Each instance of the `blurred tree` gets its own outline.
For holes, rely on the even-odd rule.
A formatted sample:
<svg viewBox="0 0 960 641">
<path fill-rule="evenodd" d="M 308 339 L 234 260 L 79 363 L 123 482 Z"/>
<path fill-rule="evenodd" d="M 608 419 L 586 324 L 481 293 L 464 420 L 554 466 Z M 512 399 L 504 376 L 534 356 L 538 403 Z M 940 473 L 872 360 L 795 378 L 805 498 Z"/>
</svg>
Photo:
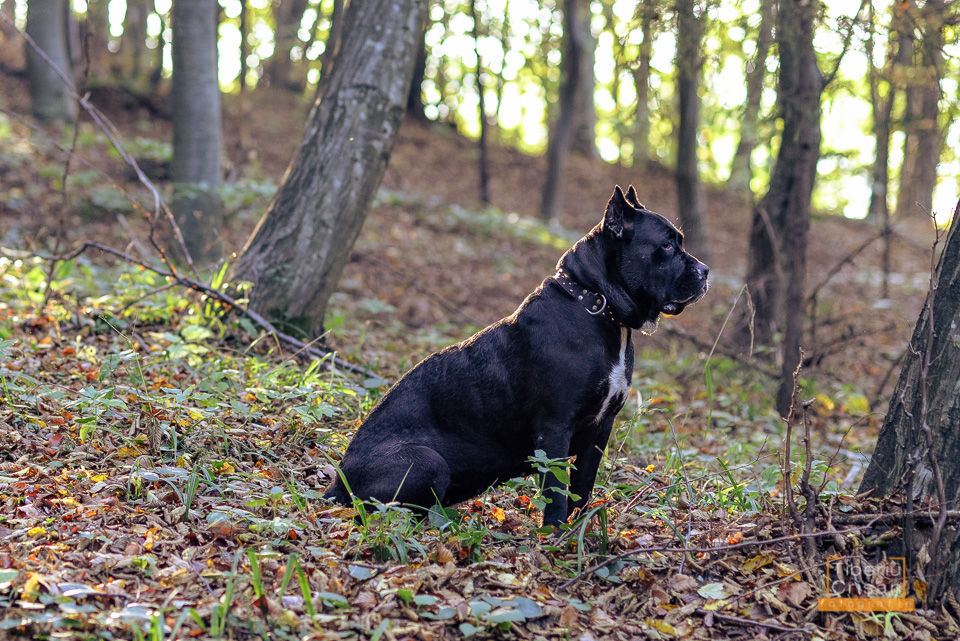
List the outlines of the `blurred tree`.
<svg viewBox="0 0 960 641">
<path fill-rule="evenodd" d="M 423 91 L 422 87 L 426 69 L 427 55 L 426 43 L 424 38 L 426 30 L 426 23 L 421 34 L 415 59 L 414 67 L 408 95 L 406 111 L 407 116 L 422 121 L 426 121 L 425 107 L 423 99 Z"/>
<path fill-rule="evenodd" d="M 249 296 L 251 308 L 305 334 L 318 337 L 323 331 L 325 310 L 384 174 L 406 105 L 417 48 L 426 15 L 427 0 L 370 0 L 351 3 L 347 9 L 341 46 L 328 81 L 308 120 L 304 140 L 279 190 L 235 264 L 232 279 L 254 282 Z"/>
<path fill-rule="evenodd" d="M 60 74 L 72 81 L 72 71 L 67 47 L 66 18 L 66 0 L 31 0 L 27 6 L 27 17 L 26 32 L 45 55 L 46 59 L 30 45 L 26 44 L 26 59 L 31 98 L 31 107 L 34 117 L 42 121 L 62 120 L 73 123 L 77 114 L 77 105 L 70 94 L 68 86 Z"/>
<path fill-rule="evenodd" d="M 676 0 L 677 26 L 677 39 L 676 60 L 677 76 L 676 87 L 679 110 L 679 124 L 676 134 L 677 163 L 675 174 L 678 203 L 678 217 L 685 236 L 685 245 L 695 256 L 705 261 L 709 260 L 707 225 L 703 201 L 703 192 L 699 174 L 698 151 L 698 136 L 700 124 L 698 88 L 700 84 L 703 61 L 701 50 L 701 43 L 705 29 L 704 23 L 706 7 L 694 0 Z"/>
<path fill-rule="evenodd" d="M 577 86 L 574 104 L 575 114 L 575 128 L 571 145 L 572 149 L 585 156 L 592 157 L 598 156 L 596 144 L 596 117 L 594 95 L 596 83 L 594 70 L 597 41 L 592 32 L 592 2 L 583 0 L 569 4 L 564 0 L 564 12 L 568 11 L 568 7 L 572 7 L 572 17 L 577 23 L 577 27 L 582 39 L 582 44 L 577 54 L 576 62 L 579 66 L 579 81 Z"/>
<path fill-rule="evenodd" d="M 332 76 L 335 61 L 341 45 L 345 11 L 348 6 L 346 0 L 333 0 L 333 6 L 330 21 L 330 25 L 324 49 L 319 58 L 320 68 L 320 78 L 317 84 L 315 99 L 324 94 L 325 87 Z"/>
<path fill-rule="evenodd" d="M 754 209 L 749 240 L 747 282 L 755 307 L 753 326 L 757 343 L 771 345 L 775 331 L 782 334 L 781 386 L 777 398 L 777 409 L 784 415 L 789 411 L 792 394 L 793 373 L 799 362 L 805 303 L 805 276 L 807 240 L 810 218 L 810 206 L 821 142 L 820 118 L 823 83 L 813 46 L 814 20 L 821 3 L 809 0 L 781 0 L 777 14 L 776 39 L 779 49 L 780 69 L 778 87 L 779 115 L 783 122 L 781 142 L 767 192 Z"/>
<path fill-rule="evenodd" d="M 761 100 L 766 72 L 766 61 L 773 39 L 774 15 L 776 0 L 760 0 L 760 20 L 756 38 L 756 52 L 747 65 L 746 82 L 746 102 L 740 121 L 740 139 L 731 166 L 727 187 L 741 197 L 752 198 L 750 183 L 753 176 L 751 157 L 758 143 L 758 129 Z"/>
<path fill-rule="evenodd" d="M 645 169 L 651 157 L 649 138 L 650 138 L 650 124 L 649 95 L 653 38 L 655 25 L 659 17 L 659 8 L 657 0 L 638 2 L 636 13 L 640 23 L 641 42 L 637 50 L 637 59 L 631 69 L 636 91 L 636 108 L 634 120 L 633 151 L 632 159 L 633 165 L 639 169 Z"/>
<path fill-rule="evenodd" d="M 926 606 L 943 603 L 946 592 L 960 590 L 960 532 L 955 523 L 946 528 L 946 511 L 960 510 L 960 466 L 955 465 L 960 456 L 960 394 L 957 389 L 960 378 L 960 244 L 960 206 L 959 202 L 933 277 L 933 282 L 916 325 L 889 408 L 880 431 L 876 447 L 859 490 L 883 497 L 900 492 L 904 511 L 902 549 L 894 550 L 889 556 L 907 556 L 906 568 L 926 584 Z M 915 527 L 914 504 L 925 517 L 922 527 Z"/>
<path fill-rule="evenodd" d="M 546 221 L 556 217 L 559 192 L 567 157 L 578 129 L 581 112 L 577 101 L 581 91 L 583 66 L 581 63 L 588 40 L 583 32 L 584 23 L 578 19 L 579 3 L 585 0 L 565 0 L 563 10 L 563 41 L 565 46 L 561 61 L 562 69 L 562 77 L 560 87 L 560 115 L 550 133 L 547 152 L 547 167 L 540 209 L 540 217 Z"/>
<path fill-rule="evenodd" d="M 150 73 L 151 56 L 146 46 L 147 20 L 149 14 L 153 9 L 153 0 L 126 0 L 126 10 L 123 22 L 123 32 L 120 39 L 120 48 L 118 53 L 121 57 L 120 65 L 122 76 L 121 81 L 125 83 L 132 88 L 143 88 Z"/>
<path fill-rule="evenodd" d="M 219 259 L 222 254 L 220 234 L 222 225 L 218 190 L 221 180 L 221 140 L 220 93 L 218 80 L 217 31 L 218 3 L 214 0 L 178 0 L 173 3 L 172 14 L 173 31 L 172 46 L 173 73 L 171 95 L 173 115 L 173 155 L 171 171 L 174 185 L 171 209 L 182 232 L 187 249 L 194 260 L 202 264 L 208 264 Z M 172 255 L 183 259 L 174 245 Z"/>
<path fill-rule="evenodd" d="M 905 0 L 907 28 L 900 29 L 901 47 L 909 46 L 904 36 L 918 27 L 922 38 L 912 43 L 912 59 L 904 69 L 906 104 L 903 127 L 905 133 L 903 157 L 895 215 L 900 218 L 911 216 L 925 216 L 932 212 L 932 197 L 936 182 L 936 170 L 939 163 L 944 138 L 938 122 L 940 93 L 940 82 L 943 77 L 943 53 L 946 0 L 926 0 L 922 8 L 918 8 L 913 0 Z"/>
<path fill-rule="evenodd" d="M 295 47 L 303 44 L 299 37 L 299 31 L 304 13 L 308 6 L 308 0 L 281 0 L 273 3 L 273 14 L 275 19 L 274 34 L 275 47 L 272 55 L 264 63 L 264 79 L 268 86 L 295 92 L 303 91 L 306 79 L 302 73 L 296 73 L 291 56 Z"/>
<path fill-rule="evenodd" d="M 489 184 L 489 170 L 487 140 L 487 118 L 485 102 L 485 90 L 483 82 L 483 69 L 480 39 L 480 14 L 478 13 L 475 0 L 470 0 L 470 12 L 473 23 L 473 35 L 476 58 L 476 64 L 474 75 L 478 100 L 479 140 L 478 139 L 479 155 L 478 161 L 479 169 L 479 198 L 481 203 L 490 205 Z"/>
<path fill-rule="evenodd" d="M 88 76 L 102 82 L 112 79 L 106 60 L 109 56 L 108 45 L 109 39 L 108 0 L 89 0 L 86 13 L 81 25 L 81 46 L 84 65 L 89 67 Z"/>
</svg>

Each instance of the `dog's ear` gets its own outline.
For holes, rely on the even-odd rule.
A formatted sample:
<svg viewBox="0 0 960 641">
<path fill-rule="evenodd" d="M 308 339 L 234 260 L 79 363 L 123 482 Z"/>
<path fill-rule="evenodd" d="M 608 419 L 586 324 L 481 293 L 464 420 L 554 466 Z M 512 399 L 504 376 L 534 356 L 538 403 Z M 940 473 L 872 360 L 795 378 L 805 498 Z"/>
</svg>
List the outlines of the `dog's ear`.
<svg viewBox="0 0 960 641">
<path fill-rule="evenodd" d="M 616 185 L 613 194 L 607 204 L 602 224 L 602 230 L 611 234 L 615 237 L 628 240 L 632 237 L 634 228 L 634 220 L 636 213 L 636 208 L 627 201 L 619 185 Z"/>
<path fill-rule="evenodd" d="M 639 202 L 637 193 L 632 183 L 628 188 L 628 189 L 625 195 L 627 202 L 638 209 L 645 209 L 642 203 Z"/>
</svg>

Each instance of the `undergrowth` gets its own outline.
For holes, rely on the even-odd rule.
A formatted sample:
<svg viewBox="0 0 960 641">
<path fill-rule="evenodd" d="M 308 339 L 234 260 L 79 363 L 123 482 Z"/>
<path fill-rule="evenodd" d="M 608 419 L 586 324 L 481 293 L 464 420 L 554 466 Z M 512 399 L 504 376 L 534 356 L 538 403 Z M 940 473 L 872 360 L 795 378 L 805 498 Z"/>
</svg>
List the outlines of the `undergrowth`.
<svg viewBox="0 0 960 641">
<path fill-rule="evenodd" d="M 669 362 L 646 350 L 638 359 L 638 385 L 646 399 L 629 403 L 599 473 L 594 497 L 576 518 L 555 533 L 538 527 L 545 500 L 536 477 L 517 479 L 455 509 L 435 506 L 424 519 L 396 504 L 330 506 L 321 496 L 353 431 L 382 391 L 377 378 L 359 379 L 337 371 L 327 361 L 295 361 L 245 321 L 199 295 L 168 287 L 150 271 L 100 266 L 83 258 L 58 264 L 52 275 L 46 263 L 25 256 L 0 258 L 0 536 L 0 605 L 6 613 L 0 627 L 7 634 L 167 640 L 184 636 L 300 638 L 350 630 L 375 638 L 403 630 L 395 615 L 466 635 L 508 633 L 513 626 L 559 616 L 566 630 L 596 613 L 582 598 L 556 591 L 556 586 L 617 553 L 652 545 L 698 546 L 727 541 L 742 523 L 778 513 L 782 473 L 775 456 L 780 425 L 772 416 L 761 381 L 718 358 L 705 382 L 703 355 L 683 354 Z M 668 560 L 624 558 L 598 568 L 589 580 L 613 588 Z M 546 459 L 534 456 L 533 465 L 564 480 L 574 462 Z M 375 617 L 367 599 L 392 604 Z"/>
</svg>

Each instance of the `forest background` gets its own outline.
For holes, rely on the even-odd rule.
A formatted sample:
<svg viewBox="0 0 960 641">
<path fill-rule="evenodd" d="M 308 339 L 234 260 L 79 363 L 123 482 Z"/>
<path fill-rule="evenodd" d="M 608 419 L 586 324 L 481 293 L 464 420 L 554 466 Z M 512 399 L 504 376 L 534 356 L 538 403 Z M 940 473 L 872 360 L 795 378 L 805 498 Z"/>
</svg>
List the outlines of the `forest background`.
<svg viewBox="0 0 960 641">
<path fill-rule="evenodd" d="M 780 542 L 779 535 L 829 533 L 844 559 L 876 556 L 873 536 L 888 541 L 913 523 L 888 519 L 898 511 L 852 497 L 874 443 L 928 285 L 935 251 L 931 213 L 946 224 L 957 199 L 958 17 L 951 3 L 826 2 L 814 15 L 811 44 L 824 80 L 806 287 L 802 287 L 803 396 L 816 402 L 800 423 L 778 418 L 775 399 L 785 382 L 781 326 L 754 355 L 723 333 L 732 306 L 742 303 L 752 213 L 768 189 L 784 126 L 776 6 L 767 2 L 431 3 L 398 141 L 370 215 L 326 310 L 321 347 L 340 355 L 331 375 L 328 356 L 300 364 L 245 317 L 227 318 L 212 292 L 105 263 L 103 255 L 48 260 L 84 238 L 125 248 L 114 253 L 155 269 L 154 224 L 137 216 L 155 181 L 166 198 L 177 168 L 172 10 L 162 2 L 46 3 L 61 20 L 65 57 L 83 94 L 117 123 L 124 147 L 147 175 L 139 184 L 110 138 L 68 94 L 59 113 L 42 112 L 56 101 L 31 99 L 26 1 L 0 3 L 2 235 L 5 465 L 0 580 L 4 631 L 157 637 L 356 634 L 390 638 L 485 634 L 528 636 L 735 635 L 746 629 L 802 636 L 917 636 L 955 630 L 960 610 L 943 594 L 927 603 L 922 546 L 910 558 L 912 584 L 900 590 L 889 572 L 849 593 L 913 595 L 925 608 L 921 615 L 817 614 L 826 548 Z M 420 522 L 400 508 L 341 510 L 317 502 L 350 429 L 392 379 L 430 351 L 501 317 L 545 276 L 561 251 L 595 223 L 614 183 L 636 184 L 646 205 L 682 222 L 692 238 L 702 225 L 713 274 L 712 300 L 673 319 L 643 344 L 632 405 L 600 479 L 605 495 L 555 544 L 536 531 L 537 484 L 519 481 L 473 505 Z M 227 257 L 240 250 L 298 150 L 310 106 L 330 73 L 346 7 L 341 2 L 224 2 L 214 17 L 212 70 L 224 115 L 217 155 L 218 241 Z M 552 163 L 542 156 L 560 131 L 573 32 L 583 34 L 582 57 L 570 158 L 556 182 L 553 210 L 545 207 Z M 700 218 L 691 220 L 681 182 L 683 75 L 695 82 L 694 174 L 706 186 Z M 803 426 L 807 449 L 790 461 L 790 430 Z M 690 554 L 676 557 L 651 550 L 672 544 Z M 799 508 L 784 477 L 801 484 Z M 687 17 L 700 27 L 677 31 Z"/>
</svg>

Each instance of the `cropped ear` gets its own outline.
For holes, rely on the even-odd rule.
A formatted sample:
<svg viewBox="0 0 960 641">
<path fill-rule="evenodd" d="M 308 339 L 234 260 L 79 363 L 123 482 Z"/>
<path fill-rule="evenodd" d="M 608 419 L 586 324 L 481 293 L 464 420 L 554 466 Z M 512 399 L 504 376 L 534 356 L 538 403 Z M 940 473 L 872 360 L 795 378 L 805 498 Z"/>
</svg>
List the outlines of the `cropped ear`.
<svg viewBox="0 0 960 641">
<path fill-rule="evenodd" d="M 629 240 L 633 235 L 636 210 L 634 206 L 628 203 L 619 185 L 616 185 L 613 194 L 607 204 L 601 227 L 603 231 L 611 234 L 615 237 Z"/>
<path fill-rule="evenodd" d="M 628 203 L 632 205 L 638 209 L 645 209 L 645 207 L 639 202 L 637 193 L 633 185 L 630 185 L 627 191 L 625 196 Z"/>
</svg>

